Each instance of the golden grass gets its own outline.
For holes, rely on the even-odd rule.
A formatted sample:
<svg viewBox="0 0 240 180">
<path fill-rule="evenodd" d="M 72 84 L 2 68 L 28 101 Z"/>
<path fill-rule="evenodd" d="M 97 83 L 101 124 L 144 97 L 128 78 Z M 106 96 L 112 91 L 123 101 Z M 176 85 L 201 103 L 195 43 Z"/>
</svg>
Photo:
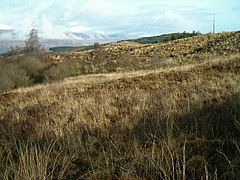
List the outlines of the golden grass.
<svg viewBox="0 0 240 180">
<path fill-rule="evenodd" d="M 106 64 L 111 63 L 117 64 L 120 68 L 121 71 L 125 71 L 131 69 L 135 70 L 140 69 L 147 69 L 152 68 L 151 62 L 163 65 L 166 65 L 164 60 L 170 58 L 175 60 L 175 64 L 181 65 L 191 63 L 204 61 L 216 56 L 227 56 L 231 54 L 239 53 L 239 49 L 240 31 L 235 32 L 217 33 L 216 34 L 200 35 L 189 38 L 186 38 L 165 43 L 153 44 L 141 44 L 130 42 L 111 43 L 111 44 L 104 46 L 97 50 L 81 52 L 68 52 L 62 53 L 55 55 L 49 57 L 50 60 L 55 61 L 78 60 L 79 62 L 83 62 L 88 63 L 94 60 L 95 64 L 92 64 L 92 66 L 97 66 L 99 69 L 89 68 L 90 72 L 99 71 L 99 70 L 110 72 Z M 104 63 L 98 65 L 99 61 L 103 61 Z M 164 62 L 155 62 L 154 58 L 156 60 Z M 102 65 L 105 68 L 101 69 Z M 124 63 L 122 64 L 122 60 Z"/>
<path fill-rule="evenodd" d="M 0 128 L 1 141 L 0 166 L 0 177 L 6 179 L 141 179 L 197 179 L 232 178 L 239 177 L 240 173 L 238 168 L 240 163 L 239 138 L 240 98 L 240 55 L 236 55 L 224 58 L 214 59 L 200 63 L 149 71 L 140 71 L 124 73 L 95 74 L 66 79 L 61 82 L 14 90 L 0 96 Z M 34 177 L 36 173 L 40 177 Z"/>
<path fill-rule="evenodd" d="M 193 67 L 207 63 L 211 63 L 212 60 L 219 59 L 223 59 L 223 60 L 231 54 L 238 54 L 240 48 L 239 44 L 240 38 L 240 32 L 229 32 L 227 33 L 222 33 L 205 35 L 201 35 L 190 38 L 183 39 L 161 44 L 150 44 L 142 45 L 135 43 L 124 42 L 105 45 L 90 51 L 78 52 L 69 52 L 48 56 L 41 55 L 41 59 L 35 57 L 21 56 L 15 56 L 4 59 L 1 59 L 0 84 L 0 94 L 10 90 L 22 87 L 31 86 L 40 83 L 44 84 L 51 82 L 74 76 L 85 75 L 77 79 L 89 83 L 86 79 L 93 81 L 93 83 L 99 80 L 103 81 L 109 79 L 114 79 L 124 77 L 130 77 L 147 74 L 182 68 Z M 8 69 L 15 69 L 12 71 L 8 71 Z M 102 75 L 102 78 L 97 77 Z"/>
</svg>

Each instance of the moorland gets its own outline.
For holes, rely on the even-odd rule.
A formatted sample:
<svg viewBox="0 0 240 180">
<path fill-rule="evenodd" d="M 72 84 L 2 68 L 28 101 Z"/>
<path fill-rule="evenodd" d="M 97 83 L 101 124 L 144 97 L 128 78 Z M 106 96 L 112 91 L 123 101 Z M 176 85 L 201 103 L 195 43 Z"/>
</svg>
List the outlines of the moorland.
<svg viewBox="0 0 240 180">
<path fill-rule="evenodd" d="M 240 175 L 240 45 L 240 31 L 211 34 L 198 34 L 194 36 L 165 42 L 147 43 L 141 43 L 133 41 L 124 41 L 102 45 L 97 44 L 91 48 L 75 48 L 70 51 L 59 52 L 55 53 L 43 52 L 24 55 L 16 53 L 7 57 L 2 57 L 0 63 L 0 179 L 7 179 L 110 179 L 185 179 L 238 179 Z"/>
</svg>

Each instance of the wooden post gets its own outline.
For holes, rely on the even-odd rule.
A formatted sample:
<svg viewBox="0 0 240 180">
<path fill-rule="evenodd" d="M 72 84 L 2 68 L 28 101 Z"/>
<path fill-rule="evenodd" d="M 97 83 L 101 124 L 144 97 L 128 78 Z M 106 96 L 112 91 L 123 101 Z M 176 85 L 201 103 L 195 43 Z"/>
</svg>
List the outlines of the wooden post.
<svg viewBox="0 0 240 180">
<path fill-rule="evenodd" d="M 213 22 L 213 35 L 215 32 L 215 15 L 214 13 Z"/>
</svg>

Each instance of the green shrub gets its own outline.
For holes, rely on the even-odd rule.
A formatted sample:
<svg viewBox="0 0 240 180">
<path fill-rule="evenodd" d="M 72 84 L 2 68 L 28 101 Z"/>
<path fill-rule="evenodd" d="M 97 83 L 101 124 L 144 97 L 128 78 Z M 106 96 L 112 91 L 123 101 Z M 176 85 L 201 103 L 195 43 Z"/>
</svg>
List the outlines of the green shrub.
<svg viewBox="0 0 240 180">
<path fill-rule="evenodd" d="M 29 78 L 26 72 L 27 71 L 25 71 L 15 64 L 6 64 L 8 65 L 1 66 L 0 71 L 0 93 L 13 89 L 28 85 L 29 83 Z"/>
<path fill-rule="evenodd" d="M 78 65 L 78 63 L 72 61 L 70 62 L 66 62 L 50 66 L 50 67 L 43 72 L 44 80 L 50 81 L 55 80 L 60 80 L 66 78 L 66 77 L 75 76 L 82 74 L 83 74 L 84 70 L 83 68 Z"/>
<path fill-rule="evenodd" d="M 32 57 L 28 56 L 23 59 L 19 60 L 18 64 L 19 68 L 24 70 L 27 74 L 30 79 L 31 79 L 32 83 L 35 83 L 42 82 L 44 78 L 43 77 L 42 73 L 44 70 L 46 66 L 46 64 L 42 62 L 43 61 L 35 57 Z"/>
<path fill-rule="evenodd" d="M 2 62 L 1 61 L 0 74 L 0 93 L 11 90 L 16 88 L 28 86 L 37 83 L 42 82 L 44 79 L 42 73 L 46 67 L 46 64 L 41 61 L 40 59 L 33 57 L 32 57 L 26 56 L 28 57 L 23 57 L 15 59 L 7 59 L 6 61 Z"/>
</svg>

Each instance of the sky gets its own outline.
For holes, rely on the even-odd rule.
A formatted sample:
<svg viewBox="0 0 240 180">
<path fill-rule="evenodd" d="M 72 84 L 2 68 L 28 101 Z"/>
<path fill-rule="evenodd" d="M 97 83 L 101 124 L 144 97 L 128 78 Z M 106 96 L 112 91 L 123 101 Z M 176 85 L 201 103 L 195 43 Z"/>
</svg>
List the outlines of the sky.
<svg viewBox="0 0 240 180">
<path fill-rule="evenodd" d="M 32 28 L 38 29 L 43 38 L 64 38 L 67 32 L 84 33 L 119 34 L 129 36 L 138 37 L 165 34 L 163 33 L 181 32 L 185 31 L 190 32 L 194 30 L 203 33 L 207 33 L 212 31 L 212 25 L 214 14 L 216 18 L 216 32 L 240 30 L 240 0 L 0 0 L 0 32 L 5 32 L 9 30 L 19 34 L 23 37 L 27 35 Z"/>
</svg>

